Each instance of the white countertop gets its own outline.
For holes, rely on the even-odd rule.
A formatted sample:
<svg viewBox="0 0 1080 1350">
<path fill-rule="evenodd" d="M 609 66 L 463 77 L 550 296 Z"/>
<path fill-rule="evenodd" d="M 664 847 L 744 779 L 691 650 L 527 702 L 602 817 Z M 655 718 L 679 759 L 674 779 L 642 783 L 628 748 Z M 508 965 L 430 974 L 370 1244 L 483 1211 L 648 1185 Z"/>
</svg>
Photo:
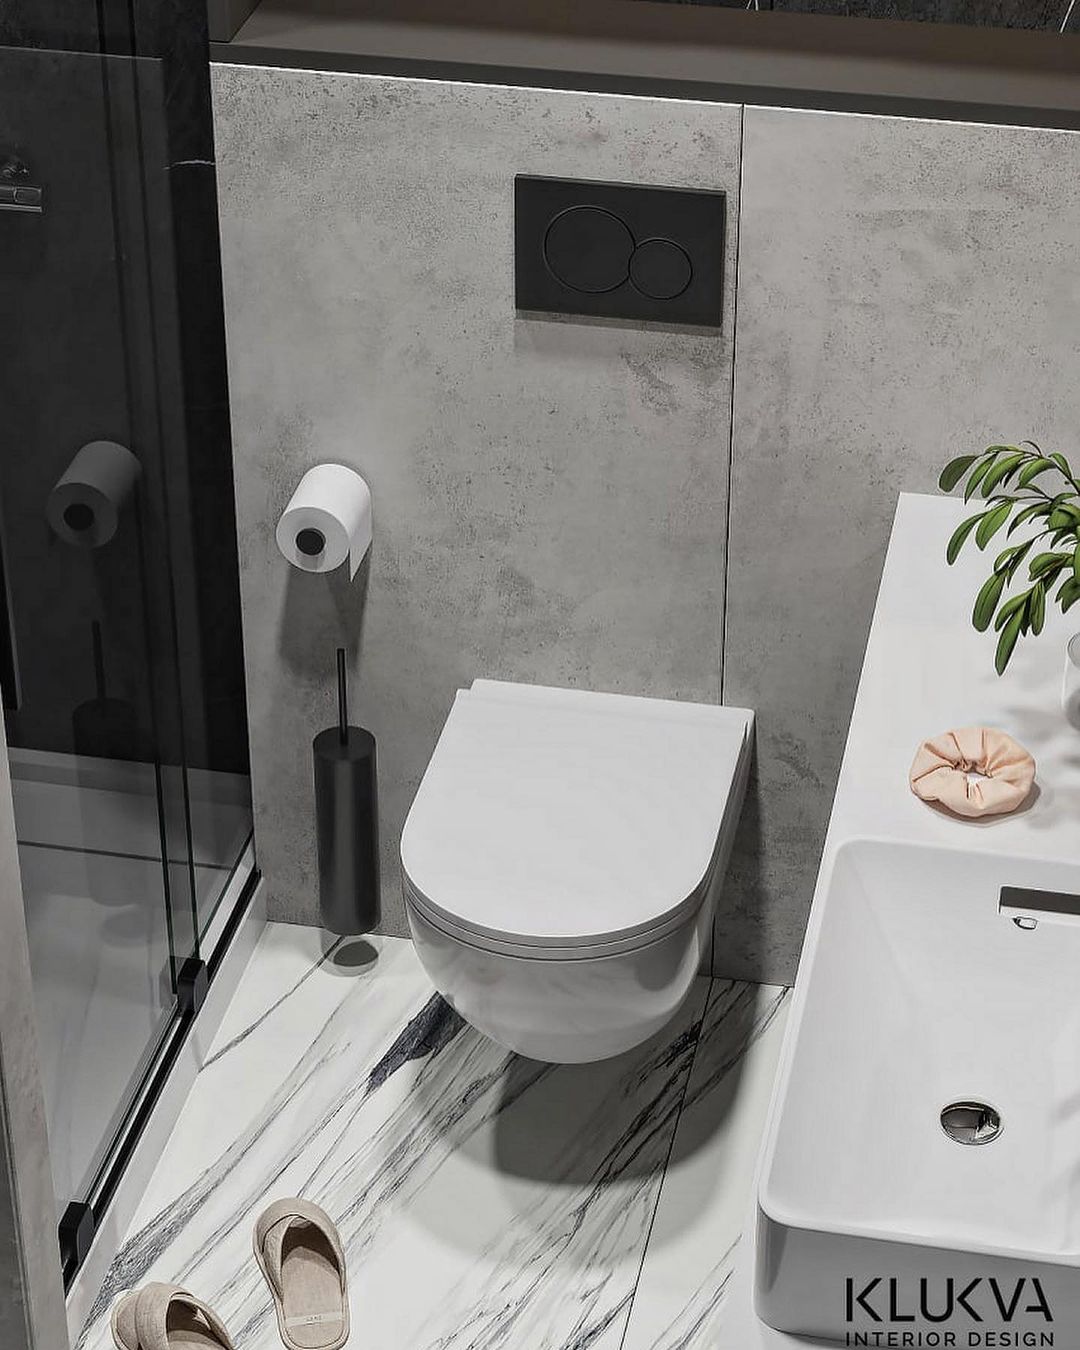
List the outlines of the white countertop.
<svg viewBox="0 0 1080 1350">
<path fill-rule="evenodd" d="M 1045 628 L 1039 637 L 1021 638 L 1006 673 L 999 678 L 994 670 L 995 632 L 977 633 L 970 622 L 974 599 L 1002 545 L 1000 534 L 980 553 L 970 540 L 952 568 L 945 563 L 945 545 L 955 525 L 978 507 L 954 498 L 904 494 L 899 499 L 825 846 L 826 859 L 847 838 L 867 836 L 1044 858 L 1080 861 L 1080 733 L 1065 720 L 1060 702 L 1067 640 L 1080 629 L 1080 606 L 1065 616 L 1048 602 Z M 1034 755 L 1037 765 L 1036 788 L 1026 806 L 1012 815 L 964 821 L 920 800 L 909 790 L 908 771 L 920 742 L 950 729 L 976 725 L 997 727 L 1011 734 Z"/>
</svg>

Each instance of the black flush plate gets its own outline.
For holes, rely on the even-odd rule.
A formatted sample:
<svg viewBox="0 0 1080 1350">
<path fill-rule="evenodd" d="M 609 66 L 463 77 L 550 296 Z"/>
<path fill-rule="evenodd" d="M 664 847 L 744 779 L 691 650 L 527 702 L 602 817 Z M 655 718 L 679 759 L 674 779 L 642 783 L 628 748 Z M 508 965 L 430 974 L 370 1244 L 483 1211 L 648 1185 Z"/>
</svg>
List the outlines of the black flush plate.
<svg viewBox="0 0 1080 1350">
<path fill-rule="evenodd" d="M 718 191 L 627 185 L 519 175 L 515 180 L 516 306 L 524 310 L 711 326 L 721 323 L 723 289 L 725 193 Z"/>
</svg>

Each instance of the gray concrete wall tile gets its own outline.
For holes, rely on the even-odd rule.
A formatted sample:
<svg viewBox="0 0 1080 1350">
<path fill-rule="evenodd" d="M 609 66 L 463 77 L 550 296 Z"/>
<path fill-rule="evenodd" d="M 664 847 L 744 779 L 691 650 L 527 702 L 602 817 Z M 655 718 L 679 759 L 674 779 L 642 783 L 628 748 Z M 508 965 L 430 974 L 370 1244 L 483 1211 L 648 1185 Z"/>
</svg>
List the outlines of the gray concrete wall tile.
<svg viewBox="0 0 1080 1350">
<path fill-rule="evenodd" d="M 1049 447 L 1077 453 L 1080 389 L 1072 375 L 1080 360 L 1080 279 L 1075 242 L 1080 235 L 1080 137 L 1078 133 L 748 108 L 745 124 L 724 697 L 759 709 L 757 783 L 736 853 L 728 909 L 717 925 L 717 969 L 730 976 L 786 983 L 794 975 L 897 493 L 931 489 L 949 457 L 996 441 L 1031 437 Z"/>
<path fill-rule="evenodd" d="M 513 305 L 513 177 L 524 173 L 726 189 L 733 228 L 742 111 L 725 105 L 229 66 L 215 68 L 214 83 L 257 839 L 275 918 L 316 922 L 316 882 L 310 777 L 310 738 L 333 719 L 333 649 L 348 646 L 356 719 L 376 732 L 380 751 L 385 931 L 405 933 L 397 864 L 399 830 L 456 689 L 481 676 L 709 701 L 719 699 L 727 494 L 732 310 L 720 333 L 517 317 Z M 274 523 L 304 470 L 321 459 L 348 462 L 369 480 L 374 498 L 375 545 L 357 582 L 299 574 L 274 548 Z"/>
</svg>

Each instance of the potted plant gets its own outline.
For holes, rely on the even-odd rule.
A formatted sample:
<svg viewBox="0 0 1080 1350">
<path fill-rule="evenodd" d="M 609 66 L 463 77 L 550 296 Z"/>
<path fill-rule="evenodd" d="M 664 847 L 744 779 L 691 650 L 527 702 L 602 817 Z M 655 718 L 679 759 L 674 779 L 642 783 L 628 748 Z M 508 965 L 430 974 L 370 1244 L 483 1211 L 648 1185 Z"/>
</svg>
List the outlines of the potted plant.
<svg viewBox="0 0 1080 1350">
<path fill-rule="evenodd" d="M 977 549 L 986 550 L 993 540 L 1007 541 L 996 555 L 990 575 L 976 596 L 972 617 L 976 630 L 985 631 L 992 625 L 999 634 L 994 662 L 999 675 L 1004 672 L 1021 636 L 1042 632 L 1048 602 L 1058 604 L 1065 613 L 1080 599 L 1080 483 L 1066 458 L 1058 452 L 1044 453 L 1034 442 L 1026 441 L 1018 445 L 992 445 L 979 454 L 963 455 L 949 462 L 940 475 L 939 487 L 949 493 L 963 483 L 964 501 L 981 498 L 981 510 L 966 518 L 954 531 L 945 550 L 948 563 L 953 564 L 968 540 L 973 538 Z M 1007 593 L 1026 566 L 1021 589 Z M 1020 538 L 1025 526 L 1034 531 Z"/>
</svg>

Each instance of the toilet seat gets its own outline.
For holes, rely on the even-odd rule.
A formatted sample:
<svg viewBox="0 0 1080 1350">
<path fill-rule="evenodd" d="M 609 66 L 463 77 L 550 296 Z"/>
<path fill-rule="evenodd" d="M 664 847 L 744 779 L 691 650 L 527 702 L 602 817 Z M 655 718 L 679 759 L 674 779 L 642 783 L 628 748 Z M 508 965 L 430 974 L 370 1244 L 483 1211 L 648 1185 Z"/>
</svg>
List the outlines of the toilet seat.
<svg viewBox="0 0 1080 1350">
<path fill-rule="evenodd" d="M 646 946 L 695 916 L 708 892 L 719 859 L 725 856 L 745 788 L 753 714 L 741 709 L 477 680 L 469 690 L 459 691 L 406 821 L 400 844 L 406 899 L 433 925 L 464 942 L 513 955 L 557 959 L 613 954 Z"/>
</svg>

